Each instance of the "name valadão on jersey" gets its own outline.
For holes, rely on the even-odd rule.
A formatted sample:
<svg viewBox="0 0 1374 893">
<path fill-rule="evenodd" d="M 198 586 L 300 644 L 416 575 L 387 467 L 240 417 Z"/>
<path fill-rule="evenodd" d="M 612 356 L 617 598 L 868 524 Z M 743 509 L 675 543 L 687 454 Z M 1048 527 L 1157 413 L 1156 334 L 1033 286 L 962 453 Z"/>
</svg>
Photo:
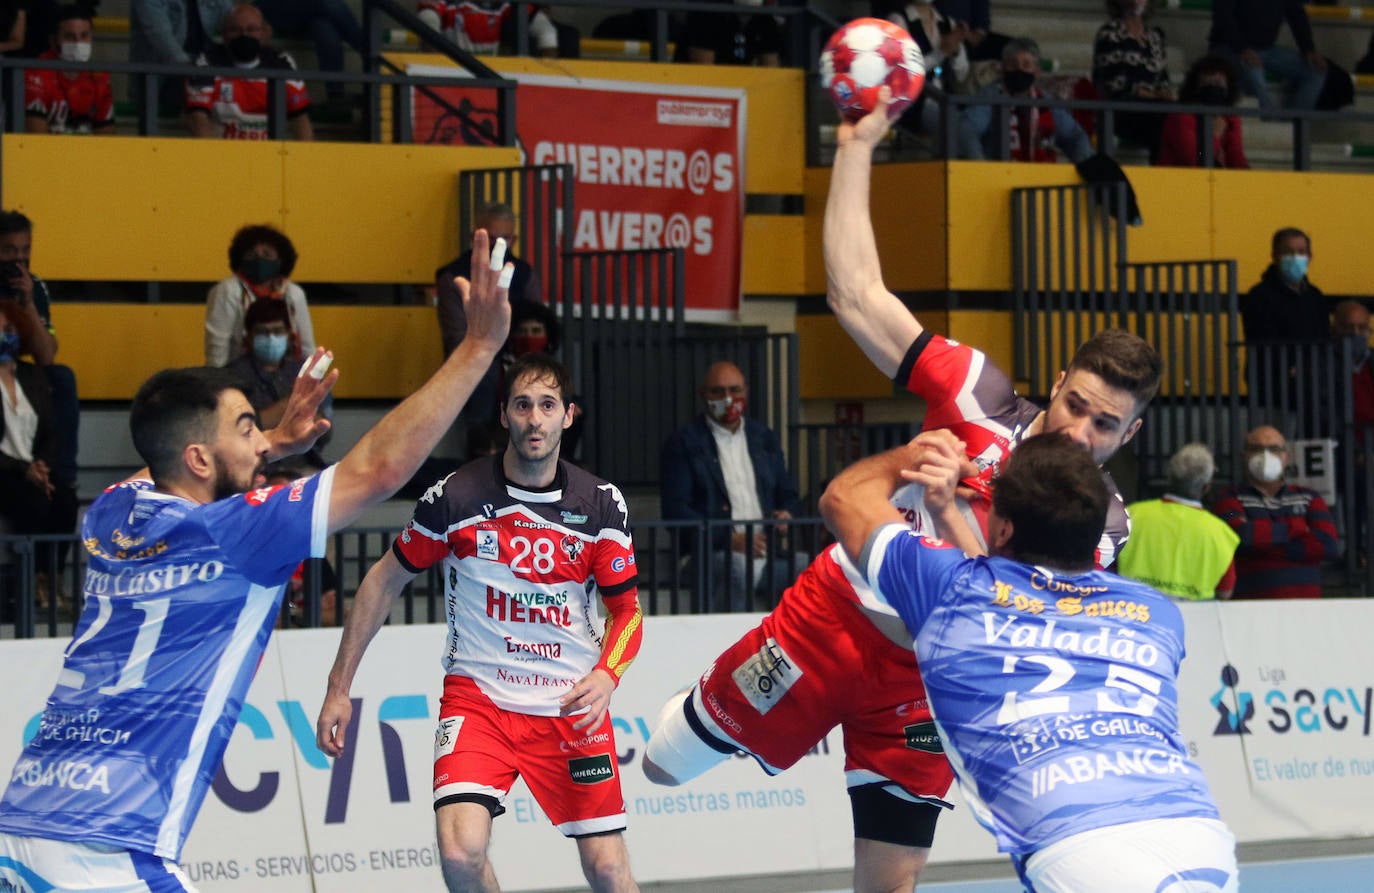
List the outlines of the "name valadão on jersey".
<svg viewBox="0 0 1374 893">
<path fill-rule="evenodd" d="M 1160 656 L 1156 646 L 1148 642 L 1136 643 L 1134 630 L 1121 628 L 1098 627 L 1097 631 L 1086 634 L 1077 630 L 1058 630 L 1056 620 L 1024 620 L 990 611 L 982 612 L 986 644 L 1004 643 L 1015 648 L 1053 649 L 1086 655 L 1103 656 L 1112 660 L 1150 667 L 1158 663 Z"/>
</svg>

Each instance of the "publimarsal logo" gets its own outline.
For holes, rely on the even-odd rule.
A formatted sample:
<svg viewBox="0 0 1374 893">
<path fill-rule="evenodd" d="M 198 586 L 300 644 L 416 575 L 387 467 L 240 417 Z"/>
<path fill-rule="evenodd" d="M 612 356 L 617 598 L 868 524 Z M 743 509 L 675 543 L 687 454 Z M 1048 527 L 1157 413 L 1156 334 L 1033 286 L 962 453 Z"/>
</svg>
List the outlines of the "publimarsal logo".
<svg viewBox="0 0 1374 893">
<path fill-rule="evenodd" d="M 729 128 L 732 124 L 732 105 L 728 103 L 718 103 L 669 99 L 659 99 L 657 103 L 657 123 L 661 125 L 702 126 Z"/>
</svg>

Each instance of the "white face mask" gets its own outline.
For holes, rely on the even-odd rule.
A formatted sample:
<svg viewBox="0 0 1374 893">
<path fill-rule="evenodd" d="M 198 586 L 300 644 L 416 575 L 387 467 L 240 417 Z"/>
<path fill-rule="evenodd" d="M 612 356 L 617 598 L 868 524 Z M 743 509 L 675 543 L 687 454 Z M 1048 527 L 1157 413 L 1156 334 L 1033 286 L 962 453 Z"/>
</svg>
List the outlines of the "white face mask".
<svg viewBox="0 0 1374 893">
<path fill-rule="evenodd" d="M 86 62 L 90 60 L 92 52 L 92 42 L 65 41 L 59 44 L 59 54 L 62 61 L 77 62 Z"/>
<path fill-rule="evenodd" d="M 1266 451 L 1251 456 L 1248 461 L 1247 466 L 1252 477 L 1264 483 L 1271 483 L 1277 481 L 1282 477 L 1284 469 L 1283 463 L 1278 455 Z"/>
</svg>

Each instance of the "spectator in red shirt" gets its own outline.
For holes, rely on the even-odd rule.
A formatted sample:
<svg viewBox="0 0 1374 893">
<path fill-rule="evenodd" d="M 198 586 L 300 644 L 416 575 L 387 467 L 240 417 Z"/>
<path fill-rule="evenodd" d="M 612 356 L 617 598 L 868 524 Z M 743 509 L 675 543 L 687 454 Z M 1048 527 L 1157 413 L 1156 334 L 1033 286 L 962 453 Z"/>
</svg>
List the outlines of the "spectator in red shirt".
<svg viewBox="0 0 1374 893">
<path fill-rule="evenodd" d="M 29 70 L 25 76 L 26 131 L 30 133 L 83 134 L 113 132 L 114 107 L 109 75 L 104 72 L 81 71 Z M 38 56 L 39 59 L 87 63 L 91 57 L 93 31 L 91 13 L 87 8 L 75 5 L 65 5 L 59 8 L 56 30 L 50 37 L 50 48 Z"/>
<path fill-rule="evenodd" d="M 1240 96 L 1240 90 L 1235 70 L 1228 60 L 1218 56 L 1206 56 L 1196 61 L 1189 69 L 1179 96 L 1179 101 L 1184 104 L 1232 107 Z M 1200 167 L 1202 163 L 1201 122 L 1203 116 L 1174 112 L 1167 117 L 1162 130 L 1158 164 L 1162 166 Z M 1212 115 L 1212 131 L 1214 166 L 1219 168 L 1246 169 L 1250 166 L 1244 152 L 1240 117 L 1233 114 L 1219 114 Z"/>
<path fill-rule="evenodd" d="M 1263 424 L 1247 433 L 1244 449 L 1246 482 L 1224 489 L 1211 508 L 1239 534 L 1240 542 L 1235 555 L 1237 576 L 1234 599 L 1320 598 L 1321 564 L 1338 556 L 1337 533 L 1327 503 L 1313 489 L 1285 483 L 1285 471 L 1289 455 L 1282 432 Z"/>
<path fill-rule="evenodd" d="M 186 89 L 186 107 L 188 126 L 194 136 L 233 139 L 267 139 L 269 84 L 266 79 L 247 77 L 240 78 L 208 77 L 189 80 Z M 296 65 L 290 56 L 270 47 L 271 29 L 257 8 L 248 4 L 238 4 L 226 15 L 222 27 L 222 42 L 210 45 L 196 60 L 196 65 L 251 70 L 296 70 Z M 304 141 L 313 140 L 313 131 L 309 117 L 310 101 L 303 81 L 293 79 L 286 82 L 286 115 L 292 137 Z"/>
</svg>

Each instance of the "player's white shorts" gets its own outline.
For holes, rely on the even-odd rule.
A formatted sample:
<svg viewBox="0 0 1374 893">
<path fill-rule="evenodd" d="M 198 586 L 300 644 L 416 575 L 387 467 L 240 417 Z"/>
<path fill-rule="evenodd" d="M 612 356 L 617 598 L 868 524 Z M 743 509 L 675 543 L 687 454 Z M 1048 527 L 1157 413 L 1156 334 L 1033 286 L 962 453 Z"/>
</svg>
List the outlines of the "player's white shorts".
<svg viewBox="0 0 1374 893">
<path fill-rule="evenodd" d="M 1203 818 L 1171 818 L 1130 823 L 1087 831 L 1057 842 L 1031 855 L 1024 864 L 1024 874 L 1034 893 L 1079 893 L 1109 889 L 1113 893 L 1233 893 L 1238 890 L 1238 870 L 1235 854 L 1235 838 L 1221 821 Z"/>
<path fill-rule="evenodd" d="M 104 846 L 0 834 L 0 893 L 45 893 L 49 891 L 84 891 L 104 893 L 195 893 L 195 888 L 175 863 L 149 854 Z"/>
</svg>

